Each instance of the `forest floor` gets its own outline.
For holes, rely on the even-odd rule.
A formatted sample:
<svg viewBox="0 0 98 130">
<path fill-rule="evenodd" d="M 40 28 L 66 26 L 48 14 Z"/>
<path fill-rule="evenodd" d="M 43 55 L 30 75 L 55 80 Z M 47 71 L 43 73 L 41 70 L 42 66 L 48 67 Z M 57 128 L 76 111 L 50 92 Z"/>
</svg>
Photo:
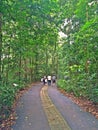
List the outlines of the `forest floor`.
<svg viewBox="0 0 98 130">
<path fill-rule="evenodd" d="M 69 98 L 75 103 L 81 107 L 81 108 L 87 112 L 88 112 L 95 116 L 95 118 L 97 118 L 98 120 L 98 103 L 96 104 L 95 104 L 91 101 L 83 97 L 77 97 L 73 95 L 75 94 L 71 93 L 67 93 L 65 90 L 58 88 L 59 91 Z"/>
</svg>

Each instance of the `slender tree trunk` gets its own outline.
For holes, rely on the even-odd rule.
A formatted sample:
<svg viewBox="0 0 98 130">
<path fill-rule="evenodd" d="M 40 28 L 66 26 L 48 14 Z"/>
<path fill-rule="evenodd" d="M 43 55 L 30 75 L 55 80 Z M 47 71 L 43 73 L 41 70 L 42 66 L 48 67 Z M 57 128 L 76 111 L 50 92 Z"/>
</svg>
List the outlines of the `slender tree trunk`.
<svg viewBox="0 0 98 130">
<path fill-rule="evenodd" d="M 47 76 L 49 72 L 48 61 L 48 53 L 47 46 L 45 52 L 46 50 L 46 69 L 45 70 Z"/>
<path fill-rule="evenodd" d="M 8 49 L 7 52 L 8 50 L 7 59 L 7 63 L 6 76 L 6 85 L 8 83 L 9 79 L 9 73 L 10 67 L 9 69 L 10 63 L 10 45 L 8 45 Z"/>
<path fill-rule="evenodd" d="M 0 81 L 2 81 L 2 14 L 0 12 Z"/>
<path fill-rule="evenodd" d="M 55 66 L 55 47 L 52 54 L 52 65 L 51 70 L 53 74 L 54 72 L 55 68 L 54 70 Z"/>
<path fill-rule="evenodd" d="M 37 81 L 38 75 L 38 53 L 36 51 L 35 63 L 35 81 Z"/>
<path fill-rule="evenodd" d="M 96 84 L 98 84 L 98 59 L 96 63 L 97 68 L 97 72 L 95 73 L 97 73 L 96 78 Z"/>
<path fill-rule="evenodd" d="M 19 58 L 19 85 L 21 81 L 21 62 L 22 64 L 21 59 L 21 53 L 20 51 Z"/>
<path fill-rule="evenodd" d="M 33 75 L 32 77 L 33 70 L 33 66 L 32 68 L 33 64 L 33 60 L 31 56 L 30 61 L 30 82 L 32 82 L 33 77 L 32 79 Z"/>
<path fill-rule="evenodd" d="M 55 43 L 55 71 L 56 77 L 58 74 L 58 56 L 57 47 L 57 43 Z"/>
<path fill-rule="evenodd" d="M 89 68 L 88 70 L 89 64 L 89 45 L 88 41 L 85 42 L 87 43 L 86 50 L 86 57 L 87 57 L 85 65 L 86 73 L 89 73 Z M 88 18 L 88 7 L 86 5 L 86 21 L 87 23 L 89 19 Z"/>
<path fill-rule="evenodd" d="M 34 63 L 34 81 L 37 81 L 38 75 L 38 45 L 36 44 L 35 46 L 35 50 L 33 50 L 35 54 Z"/>
<path fill-rule="evenodd" d="M 24 71 L 25 69 L 24 77 L 26 84 L 28 79 L 27 75 L 28 71 L 27 73 L 27 62 L 25 57 L 24 59 Z"/>
</svg>

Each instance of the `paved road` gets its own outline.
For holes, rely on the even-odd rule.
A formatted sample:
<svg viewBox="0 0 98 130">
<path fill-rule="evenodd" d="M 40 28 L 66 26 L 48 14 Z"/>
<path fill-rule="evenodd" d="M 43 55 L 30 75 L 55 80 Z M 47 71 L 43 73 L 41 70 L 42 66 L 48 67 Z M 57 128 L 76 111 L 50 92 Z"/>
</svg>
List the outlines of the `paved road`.
<svg viewBox="0 0 98 130">
<path fill-rule="evenodd" d="M 65 130 L 63 127 L 66 127 L 66 130 L 69 130 L 69 129 L 76 130 L 98 130 L 98 120 L 88 112 L 84 112 L 80 107 L 73 103 L 70 99 L 66 97 L 58 91 L 56 87 L 52 87 L 50 86 L 44 91 L 43 86 L 42 84 L 38 84 L 34 86 L 33 85 L 31 89 L 22 96 L 18 104 L 16 109 L 17 117 L 16 124 L 12 126 L 13 130 Z M 61 123 L 60 120 L 59 123 L 63 124 L 65 125 L 61 127 L 59 127 L 58 123 L 58 117 L 59 113 L 60 115 Z M 51 113 L 52 112 L 53 117 L 51 122 Z M 59 128 L 53 128 L 53 125 L 57 126 Z M 46 102 L 47 104 L 49 107 L 46 106 Z M 45 101 L 45 97 L 46 95 L 46 99 Z M 42 92 L 43 89 L 44 92 Z M 51 103 L 51 104 L 48 103 L 52 102 Z M 56 109 L 55 110 L 55 111 L 52 110 Z M 56 115 L 55 113 L 57 111 Z M 66 122 L 64 123 L 62 123 L 62 122 Z M 44 101 L 43 99 L 44 96 Z M 48 110 L 48 115 L 47 113 Z M 50 123 L 49 121 L 50 119 Z M 65 126 L 67 125 L 67 127 Z M 49 100 L 51 101 L 48 101 Z M 54 116 L 55 114 L 55 117 Z"/>
</svg>

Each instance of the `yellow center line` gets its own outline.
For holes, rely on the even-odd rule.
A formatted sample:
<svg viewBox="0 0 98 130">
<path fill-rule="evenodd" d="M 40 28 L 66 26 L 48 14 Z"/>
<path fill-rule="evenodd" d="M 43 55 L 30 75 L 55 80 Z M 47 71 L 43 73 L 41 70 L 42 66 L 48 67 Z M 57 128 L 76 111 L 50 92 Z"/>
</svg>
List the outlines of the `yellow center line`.
<svg viewBox="0 0 98 130">
<path fill-rule="evenodd" d="M 47 88 L 48 90 L 48 86 L 45 86 L 41 89 L 40 94 L 42 103 L 44 110 L 46 114 L 47 119 L 49 123 L 50 129 L 53 130 L 71 130 L 71 129 L 63 117 L 57 109 L 56 107 L 51 100 L 48 95 Z"/>
</svg>

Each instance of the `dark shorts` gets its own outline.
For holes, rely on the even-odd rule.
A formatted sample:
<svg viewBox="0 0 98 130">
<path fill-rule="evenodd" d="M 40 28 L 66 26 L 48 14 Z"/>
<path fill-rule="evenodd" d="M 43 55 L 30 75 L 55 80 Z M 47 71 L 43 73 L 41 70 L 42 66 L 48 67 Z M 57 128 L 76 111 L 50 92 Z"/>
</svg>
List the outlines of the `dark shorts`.
<svg viewBox="0 0 98 130">
<path fill-rule="evenodd" d="M 48 80 L 48 85 L 51 85 L 51 80 Z"/>
<path fill-rule="evenodd" d="M 55 79 L 54 78 L 53 83 L 55 83 Z"/>
</svg>

